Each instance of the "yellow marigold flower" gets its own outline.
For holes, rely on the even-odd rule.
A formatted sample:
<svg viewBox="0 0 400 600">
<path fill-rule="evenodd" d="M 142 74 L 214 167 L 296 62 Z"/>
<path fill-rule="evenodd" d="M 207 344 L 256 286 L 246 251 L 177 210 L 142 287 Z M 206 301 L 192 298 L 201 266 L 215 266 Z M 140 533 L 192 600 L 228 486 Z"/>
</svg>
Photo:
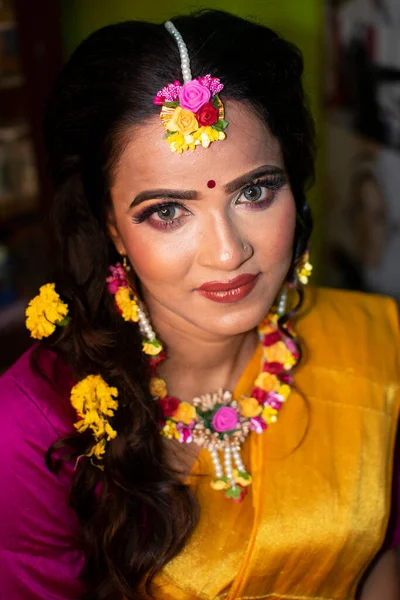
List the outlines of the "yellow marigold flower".
<svg viewBox="0 0 400 600">
<path fill-rule="evenodd" d="M 151 342 L 142 342 L 143 352 L 146 354 L 150 356 L 155 356 L 159 354 L 163 349 L 162 345 L 161 343 L 157 341 L 157 343 Z"/>
<path fill-rule="evenodd" d="M 150 393 L 153 397 L 164 398 L 167 396 L 167 388 L 166 384 L 164 380 L 160 378 L 151 378 L 150 381 Z"/>
<path fill-rule="evenodd" d="M 170 420 L 167 420 L 162 430 L 161 431 L 161 435 L 169 439 L 174 439 L 179 440 L 180 436 L 179 432 L 178 432 L 176 427 L 176 423 Z"/>
<path fill-rule="evenodd" d="M 252 482 L 252 478 L 250 474 L 246 473 L 239 473 L 238 469 L 233 469 L 233 475 L 235 482 L 236 483 L 244 487 L 250 486 Z"/>
<path fill-rule="evenodd" d="M 230 486 L 226 478 L 220 478 L 218 479 L 214 479 L 210 484 L 211 488 L 218 491 L 225 490 L 229 488 Z"/>
<path fill-rule="evenodd" d="M 121 312 L 122 316 L 125 321 L 129 321 L 138 322 L 139 318 L 138 311 L 138 306 L 137 302 L 133 299 L 131 290 L 127 287 L 120 287 L 115 295 L 115 301 L 118 307 Z"/>
<path fill-rule="evenodd" d="M 57 325 L 64 325 L 63 321 L 67 318 L 68 312 L 68 306 L 60 298 L 58 294 L 55 290 L 55 283 L 50 283 L 41 287 L 37 296 L 30 301 L 26 311 L 26 326 L 31 333 L 31 337 L 38 339 L 49 336 L 54 332 Z"/>
<path fill-rule="evenodd" d="M 268 405 L 263 408 L 262 413 L 262 417 L 268 425 L 277 421 L 277 417 L 278 411 L 270 406 Z"/>
<path fill-rule="evenodd" d="M 284 384 L 280 386 L 278 390 L 279 395 L 281 395 L 284 399 L 285 400 L 288 398 L 291 392 L 291 387 L 288 385 Z"/>
<path fill-rule="evenodd" d="M 256 399 L 251 397 L 247 397 L 239 401 L 241 408 L 241 414 L 245 417 L 250 418 L 258 416 L 262 412 L 262 407 Z"/>
<path fill-rule="evenodd" d="M 280 384 L 278 379 L 275 375 L 265 372 L 259 374 L 255 382 L 255 386 L 258 387 L 267 392 L 272 391 L 277 391 Z"/>
<path fill-rule="evenodd" d="M 105 451 L 106 445 L 106 441 L 103 437 L 98 443 L 93 446 L 91 450 L 88 454 L 87 456 L 90 457 L 95 456 L 99 461 L 103 458 Z"/>
<path fill-rule="evenodd" d="M 118 390 L 114 387 L 109 387 L 100 375 L 90 375 L 76 384 L 71 391 L 71 403 L 77 412 L 80 419 L 74 426 L 81 433 L 89 429 L 92 431 L 97 442 L 88 455 L 100 458 L 104 452 L 106 441 L 113 439 L 117 436 L 117 432 L 111 427 L 108 417 L 114 416 L 115 411 L 118 407 L 118 403 L 115 399 L 118 395 Z"/>
<path fill-rule="evenodd" d="M 194 406 L 186 402 L 181 402 L 178 407 L 177 411 L 173 416 L 174 421 L 183 423 L 187 426 L 192 420 L 196 419 L 196 410 Z"/>
<path fill-rule="evenodd" d="M 170 119 L 166 125 L 167 131 L 174 132 L 180 132 L 183 136 L 191 134 L 199 128 L 198 122 L 193 112 L 178 106 L 175 110 Z"/>
</svg>

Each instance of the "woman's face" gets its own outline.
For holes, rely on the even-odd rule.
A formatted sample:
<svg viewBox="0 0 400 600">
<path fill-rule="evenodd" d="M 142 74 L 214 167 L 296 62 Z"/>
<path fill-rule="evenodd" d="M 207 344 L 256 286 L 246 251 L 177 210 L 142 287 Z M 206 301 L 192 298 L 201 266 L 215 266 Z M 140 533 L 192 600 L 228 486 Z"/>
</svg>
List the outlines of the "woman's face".
<svg viewBox="0 0 400 600">
<path fill-rule="evenodd" d="M 254 328 L 267 313 L 283 282 L 291 263 L 296 213 L 292 192 L 287 179 L 279 144 L 248 108 L 238 103 L 226 102 L 226 110 L 229 123 L 226 140 L 212 143 L 208 149 L 201 148 L 178 155 L 170 151 L 159 117 L 155 116 L 146 124 L 132 130 L 132 140 L 125 148 L 118 163 L 111 190 L 113 209 L 110 219 L 110 233 L 119 252 L 127 256 L 141 284 L 141 292 L 155 324 L 167 324 L 178 331 L 184 328 L 193 334 L 218 337 L 242 333 Z M 199 289 L 212 283 L 209 290 Z M 230 282 L 241 276 L 246 276 L 241 280 Z"/>
</svg>

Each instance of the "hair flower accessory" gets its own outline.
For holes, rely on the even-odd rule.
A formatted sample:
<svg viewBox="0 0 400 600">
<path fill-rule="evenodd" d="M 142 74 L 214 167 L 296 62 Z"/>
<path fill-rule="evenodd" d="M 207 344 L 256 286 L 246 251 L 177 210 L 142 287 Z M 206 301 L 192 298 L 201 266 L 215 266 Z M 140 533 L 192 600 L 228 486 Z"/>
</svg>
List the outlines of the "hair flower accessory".
<svg viewBox="0 0 400 600">
<path fill-rule="evenodd" d="M 61 300 L 59 295 L 55 290 L 55 283 L 50 283 L 40 287 L 39 294 L 29 302 L 26 312 L 26 327 L 31 333 L 31 337 L 38 339 L 50 336 L 55 330 L 57 326 L 64 326 L 69 322 L 68 311 L 68 306 Z"/>
<path fill-rule="evenodd" d="M 172 152 L 181 153 L 187 150 L 194 150 L 197 146 L 208 147 L 212 142 L 226 139 L 225 130 L 228 124 L 224 118 L 225 114 L 224 107 L 219 95 L 224 86 L 219 79 L 208 74 L 192 80 L 188 52 L 182 37 L 175 27 L 170 21 L 164 25 L 178 44 L 182 65 L 183 84 L 177 80 L 161 89 L 154 98 L 154 104 L 162 107 L 160 117 L 166 132 L 165 136 Z"/>
<path fill-rule="evenodd" d="M 89 429 L 93 432 L 96 443 L 87 455 L 89 457 L 94 456 L 101 461 L 105 451 L 106 442 L 116 437 L 117 433 L 112 427 L 109 422 L 109 417 L 113 417 L 118 407 L 118 403 L 116 399 L 118 395 L 117 388 L 108 386 L 100 375 L 90 375 L 76 384 L 71 391 L 71 403 L 80 418 L 78 422 L 73 424 L 80 434 Z"/>
</svg>

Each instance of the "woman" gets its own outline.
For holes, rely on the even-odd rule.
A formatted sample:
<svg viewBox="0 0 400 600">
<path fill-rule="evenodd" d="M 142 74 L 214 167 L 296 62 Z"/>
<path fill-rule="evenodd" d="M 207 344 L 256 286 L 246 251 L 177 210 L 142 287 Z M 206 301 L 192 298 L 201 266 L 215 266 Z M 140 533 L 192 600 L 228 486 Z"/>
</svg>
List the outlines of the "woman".
<svg viewBox="0 0 400 600">
<path fill-rule="evenodd" d="M 45 133 L 55 191 L 53 222 L 59 249 L 59 274 L 29 305 L 27 325 L 41 342 L 2 378 L 1 395 L 6 434 L 2 437 L 1 474 L 6 493 L 2 505 L 2 590 L 6 598 L 174 598 L 354 598 L 358 588 L 364 599 L 397 597 L 393 531 L 381 551 L 389 517 L 393 451 L 398 405 L 399 363 L 396 311 L 390 300 L 328 291 L 302 292 L 311 269 L 306 254 L 312 224 L 304 190 L 313 173 L 313 128 L 301 85 L 302 62 L 297 50 L 270 30 L 221 12 L 208 11 L 163 25 L 130 22 L 104 28 L 82 43 L 60 75 L 46 118 Z M 295 334 L 288 322 L 288 310 L 298 314 Z M 292 381 L 301 346 L 304 356 Z"/>
</svg>

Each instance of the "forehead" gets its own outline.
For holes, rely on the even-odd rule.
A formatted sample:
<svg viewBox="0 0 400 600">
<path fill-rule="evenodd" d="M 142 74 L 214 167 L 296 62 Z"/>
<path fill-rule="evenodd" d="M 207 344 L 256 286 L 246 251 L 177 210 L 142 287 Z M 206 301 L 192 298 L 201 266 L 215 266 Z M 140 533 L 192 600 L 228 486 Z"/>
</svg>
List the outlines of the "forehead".
<svg viewBox="0 0 400 600">
<path fill-rule="evenodd" d="M 194 189 L 192 187 L 205 185 L 209 179 L 215 180 L 217 185 L 225 183 L 259 166 L 267 164 L 284 168 L 280 146 L 278 142 L 271 134 L 266 126 L 251 109 L 237 102 L 225 101 L 226 119 L 230 125 L 226 128 L 227 140 L 213 142 L 207 149 L 200 147 L 193 151 L 188 150 L 179 155 L 171 151 L 167 142 L 164 138 L 165 131 L 158 116 L 151 117 L 145 124 L 133 127 L 127 132 L 128 141 L 119 159 L 114 177 L 113 189 L 128 186 L 136 190 L 157 184 L 176 189 L 180 187 Z"/>
</svg>

